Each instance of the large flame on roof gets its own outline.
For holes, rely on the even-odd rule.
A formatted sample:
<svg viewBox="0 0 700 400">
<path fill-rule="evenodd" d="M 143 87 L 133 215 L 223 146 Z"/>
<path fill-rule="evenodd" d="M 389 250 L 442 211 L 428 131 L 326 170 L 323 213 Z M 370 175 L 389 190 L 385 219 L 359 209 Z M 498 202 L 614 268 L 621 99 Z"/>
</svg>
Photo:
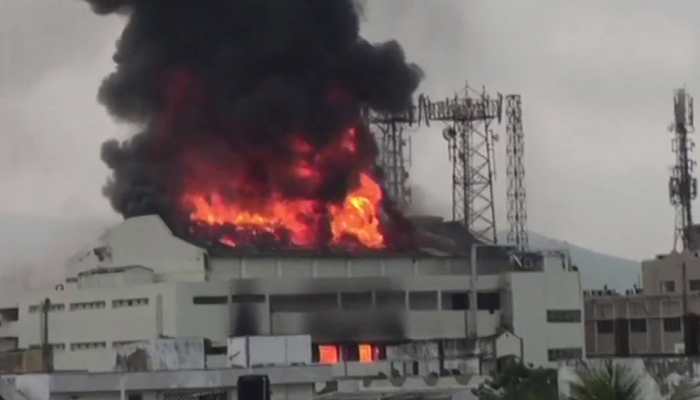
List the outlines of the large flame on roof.
<svg viewBox="0 0 700 400">
<path fill-rule="evenodd" d="M 287 198 L 270 188 L 249 184 L 246 174 L 234 172 L 217 177 L 214 173 L 203 173 L 208 177 L 185 189 L 181 202 L 189 212 L 189 221 L 201 227 L 208 227 L 221 232 L 218 242 L 229 247 L 255 245 L 262 241 L 268 241 L 292 247 L 309 249 L 327 246 L 350 249 L 360 247 L 371 249 L 381 249 L 386 247 L 381 218 L 381 212 L 384 195 L 381 187 L 369 171 L 358 172 L 355 177 L 356 184 L 344 199 L 334 202 L 311 197 Z M 301 136 L 294 137 L 290 147 L 296 156 L 289 169 L 287 178 L 290 182 L 306 188 L 308 193 L 312 193 L 327 180 L 324 168 L 328 160 L 345 157 L 355 157 L 358 151 L 358 130 L 352 127 L 344 133 L 339 141 L 318 150 Z M 226 192 L 242 194 L 237 196 L 226 196 Z"/>
</svg>

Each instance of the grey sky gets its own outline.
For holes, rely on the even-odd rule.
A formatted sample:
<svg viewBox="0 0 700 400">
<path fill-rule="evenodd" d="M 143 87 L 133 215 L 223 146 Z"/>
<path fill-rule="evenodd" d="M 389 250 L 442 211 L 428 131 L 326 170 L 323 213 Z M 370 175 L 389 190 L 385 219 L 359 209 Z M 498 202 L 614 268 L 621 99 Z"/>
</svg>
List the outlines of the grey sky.
<svg viewBox="0 0 700 400">
<path fill-rule="evenodd" d="M 673 216 L 666 191 L 671 156 L 668 126 L 671 120 L 672 90 L 681 84 L 700 96 L 697 47 L 700 29 L 692 18 L 700 12 L 700 4 L 692 0 L 671 2 L 629 0 L 563 1 L 369 0 L 363 32 L 371 40 L 398 38 L 409 57 L 424 68 L 427 77 L 421 90 L 435 98 L 451 95 L 468 80 L 471 86 L 486 85 L 494 91 L 523 94 L 529 215 L 531 230 L 604 252 L 639 259 L 671 249 Z M 0 213 L 112 220 L 116 218 L 99 192 L 108 171 L 99 160 L 99 144 L 108 137 L 127 137 L 130 127 L 114 123 L 95 99 L 98 83 L 112 69 L 111 56 L 122 20 L 92 16 L 86 5 L 77 0 L 0 0 L 0 125 L 3 131 L 0 149 Z M 437 128 L 415 132 L 413 177 L 423 207 L 448 216 L 450 179 L 445 144 Z M 503 159 L 505 136 L 498 146 L 498 222 L 505 229 L 505 163 Z"/>
</svg>

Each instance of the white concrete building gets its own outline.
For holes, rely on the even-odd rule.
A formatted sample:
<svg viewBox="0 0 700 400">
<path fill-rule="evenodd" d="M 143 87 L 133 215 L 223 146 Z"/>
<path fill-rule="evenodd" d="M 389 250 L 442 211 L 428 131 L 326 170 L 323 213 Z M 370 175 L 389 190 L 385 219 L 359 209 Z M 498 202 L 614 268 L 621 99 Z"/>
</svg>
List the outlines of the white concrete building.
<svg viewBox="0 0 700 400">
<path fill-rule="evenodd" d="M 42 335 L 42 301 L 49 299 L 48 338 L 56 370 L 105 372 L 114 370 L 116 354 L 122 347 L 159 338 L 201 338 L 207 340 L 207 368 L 224 368 L 227 339 L 233 336 L 311 334 L 315 362 L 333 364 L 336 376 L 366 376 L 385 371 L 386 375 L 444 376 L 447 372 L 478 374 L 480 369 L 494 367 L 499 357 L 514 356 L 534 365 L 551 365 L 563 359 L 584 357 L 583 301 L 579 273 L 565 264 L 565 258 L 555 253 L 542 255 L 526 268 L 517 268 L 502 248 L 478 247 L 477 268 L 473 271 L 469 255 L 389 254 L 370 254 L 362 256 L 322 256 L 306 254 L 263 255 L 213 254 L 175 237 L 159 218 L 152 216 L 131 219 L 111 229 L 66 264 L 66 281 L 48 290 L 9 295 L 0 290 L 0 350 L 39 348 Z M 470 360 L 478 358 L 483 362 L 476 367 Z"/>
</svg>

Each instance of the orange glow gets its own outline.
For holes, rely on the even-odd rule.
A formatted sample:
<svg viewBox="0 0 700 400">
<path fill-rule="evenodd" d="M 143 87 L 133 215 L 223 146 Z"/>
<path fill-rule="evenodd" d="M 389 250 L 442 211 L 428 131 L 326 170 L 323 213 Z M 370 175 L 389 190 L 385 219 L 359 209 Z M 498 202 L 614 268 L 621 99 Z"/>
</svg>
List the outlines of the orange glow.
<svg viewBox="0 0 700 400">
<path fill-rule="evenodd" d="M 382 197 L 381 187 L 367 174 L 360 174 L 360 186 L 347 196 L 342 206 L 331 205 L 329 209 L 331 216 L 331 231 L 333 235 L 333 243 L 339 244 L 347 235 L 355 238 L 366 247 L 378 249 L 384 247 L 384 237 L 380 231 L 380 222 L 378 212 Z"/>
<path fill-rule="evenodd" d="M 319 362 L 322 364 L 336 364 L 340 362 L 338 347 L 334 345 L 319 345 Z"/>
<path fill-rule="evenodd" d="M 371 363 L 375 361 L 374 354 L 374 349 L 372 345 L 366 344 L 361 344 L 357 347 L 359 347 L 359 361 L 363 363 Z"/>
<path fill-rule="evenodd" d="M 279 229 L 287 230 L 290 234 L 290 239 L 293 244 L 302 247 L 313 246 L 315 238 L 304 218 L 314 214 L 315 202 L 302 200 L 290 201 L 272 200 L 262 204 L 254 209 L 247 209 L 237 204 L 228 202 L 219 195 L 215 193 L 207 197 L 203 195 L 185 195 L 185 202 L 192 206 L 193 210 L 190 216 L 190 220 L 213 226 L 220 226 L 228 224 L 235 226 L 237 230 L 246 230 L 255 233 L 267 232 L 275 235 Z M 234 248 L 236 241 L 227 236 L 219 242 Z"/>
<path fill-rule="evenodd" d="M 380 216 L 383 199 L 383 190 L 369 172 L 359 172 L 358 186 L 351 190 L 341 202 L 334 203 L 315 197 L 329 185 L 327 170 L 347 162 L 347 157 L 359 156 L 359 132 L 355 127 L 344 131 L 338 140 L 319 148 L 300 135 L 290 138 L 291 161 L 276 160 L 270 165 L 279 167 L 280 174 L 267 176 L 285 176 L 269 182 L 247 175 L 244 165 L 224 172 L 209 165 L 208 160 L 197 157 L 196 152 L 191 154 L 195 173 L 186 186 L 182 198 L 183 205 L 189 214 L 190 221 L 205 227 L 222 228 L 222 236 L 216 239 L 219 243 L 233 248 L 255 243 L 256 238 L 264 235 L 280 242 L 302 248 L 312 248 L 329 244 L 335 247 L 381 249 L 386 246 Z M 285 198 L 278 186 L 298 188 L 298 198 Z"/>
</svg>

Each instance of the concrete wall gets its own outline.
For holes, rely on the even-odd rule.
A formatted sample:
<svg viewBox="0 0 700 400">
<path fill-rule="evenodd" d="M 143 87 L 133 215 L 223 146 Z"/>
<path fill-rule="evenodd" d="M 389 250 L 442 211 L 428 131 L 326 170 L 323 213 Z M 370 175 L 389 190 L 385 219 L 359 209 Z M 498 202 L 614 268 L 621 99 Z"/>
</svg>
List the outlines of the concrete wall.
<svg viewBox="0 0 700 400">
<path fill-rule="evenodd" d="M 547 273 L 512 273 L 508 275 L 508 288 L 512 304 L 511 323 L 515 334 L 524 339 L 524 360 L 537 365 L 551 365 L 548 355 L 549 350 L 560 349 L 580 348 L 585 355 L 582 292 L 579 273 L 553 269 Z M 547 322 L 547 310 L 580 310 L 582 318 L 580 322 L 567 322 L 553 323 Z"/>
<path fill-rule="evenodd" d="M 261 257 L 234 257 L 226 258 L 212 257 L 209 263 L 210 269 L 209 278 L 213 281 L 220 281 L 236 279 L 283 278 L 353 278 L 385 276 L 385 277 L 465 275 L 469 272 L 468 259 L 464 258 L 435 257 L 431 258 L 421 257 L 392 256 L 374 257 L 320 257 L 301 256 L 279 257 Z"/>
<path fill-rule="evenodd" d="M 129 219 L 117 226 L 106 231 L 97 242 L 72 257 L 66 265 L 66 278 L 77 277 L 78 273 L 98 267 L 119 267 L 137 265 L 152 269 L 155 273 L 158 280 L 166 280 L 170 279 L 179 280 L 200 281 L 205 279 L 205 251 L 174 236 L 160 218 L 155 215 Z"/>
<path fill-rule="evenodd" d="M 700 288 L 695 288 L 695 290 L 691 290 L 690 285 L 690 280 L 700 280 L 700 253 L 692 252 L 684 253 L 672 253 L 665 255 L 653 260 L 647 260 L 642 262 L 642 283 L 645 294 L 653 295 L 667 292 L 662 286 L 663 282 L 672 281 L 675 287 L 674 293 L 682 293 L 683 289 L 682 281 L 683 275 L 683 266 L 685 263 L 686 289 L 686 293 L 700 293 Z"/>
<path fill-rule="evenodd" d="M 683 326 L 677 331 L 670 331 L 665 325 L 665 320 L 670 319 L 682 320 L 683 312 L 682 295 L 678 293 L 660 294 L 652 295 L 646 294 L 623 296 L 589 296 L 585 298 L 586 307 L 587 333 L 588 353 L 592 355 L 624 355 L 624 349 L 619 348 L 615 338 L 621 335 L 628 338 L 629 346 L 629 355 L 668 354 L 675 354 L 683 346 Z M 686 300 L 688 312 L 695 314 L 700 314 L 700 297 L 696 294 L 689 294 Z M 632 321 L 643 321 L 646 325 L 646 330 L 642 332 L 633 330 Z M 607 323 L 615 326 L 614 332 L 600 332 L 600 326 Z M 629 321 L 619 325 L 614 321 Z"/>
</svg>

